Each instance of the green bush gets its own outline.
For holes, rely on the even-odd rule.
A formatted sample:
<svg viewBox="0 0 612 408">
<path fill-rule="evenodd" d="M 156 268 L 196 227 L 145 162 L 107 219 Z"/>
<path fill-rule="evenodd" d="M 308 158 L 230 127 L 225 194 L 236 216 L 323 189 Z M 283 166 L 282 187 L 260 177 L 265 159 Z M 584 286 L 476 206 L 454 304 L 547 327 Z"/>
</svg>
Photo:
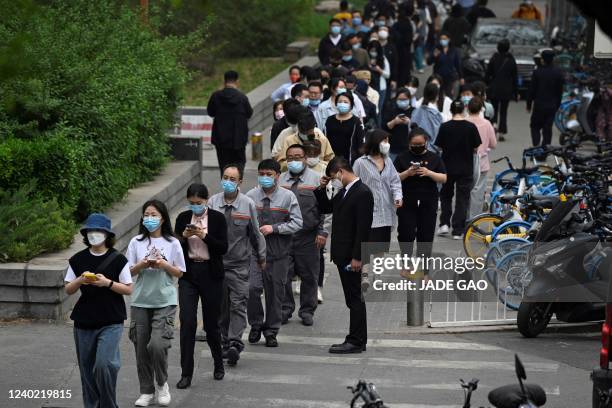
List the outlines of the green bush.
<svg viewBox="0 0 612 408">
<path fill-rule="evenodd" d="M 178 61 L 191 49 L 193 38 L 161 37 L 153 26 L 144 25 L 137 13 L 113 0 L 91 0 L 50 1 L 48 5 L 34 7 L 25 0 L 16 3 L 29 4 L 29 13 L 1 13 L 0 18 L 0 63 L 11 59 L 28 62 L 18 72 L 12 71 L 6 76 L 0 69 L 0 188 L 12 191 L 34 179 L 37 191 L 43 191 L 69 209 L 80 219 L 95 210 L 101 210 L 122 198 L 130 187 L 152 178 L 168 160 L 167 132 L 174 122 L 174 116 L 181 99 L 181 91 L 189 76 Z M 13 0 L 0 0 L 0 9 L 15 9 Z"/>
<path fill-rule="evenodd" d="M 71 243 L 77 226 L 73 220 L 70 212 L 61 208 L 55 199 L 47 199 L 45 195 L 35 192 L 34 184 L 30 183 L 12 193 L 5 190 L 0 190 L 0 250 L 0 262 L 22 262 L 42 253 L 56 251 L 68 247 Z"/>
</svg>

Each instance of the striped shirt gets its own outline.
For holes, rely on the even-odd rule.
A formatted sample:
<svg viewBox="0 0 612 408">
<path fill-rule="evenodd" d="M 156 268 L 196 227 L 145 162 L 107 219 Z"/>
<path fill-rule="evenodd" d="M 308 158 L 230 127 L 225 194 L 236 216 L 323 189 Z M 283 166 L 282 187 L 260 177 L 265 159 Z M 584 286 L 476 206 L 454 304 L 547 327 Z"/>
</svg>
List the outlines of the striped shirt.
<svg viewBox="0 0 612 408">
<path fill-rule="evenodd" d="M 370 156 L 362 156 L 356 160 L 353 166 L 354 172 L 372 192 L 374 197 L 373 219 L 371 227 L 376 228 L 394 225 L 394 217 L 396 212 L 395 201 L 402 199 L 402 187 L 398 172 L 389 157 L 385 155 L 385 164 L 383 169 L 380 173 L 376 164 Z"/>
</svg>

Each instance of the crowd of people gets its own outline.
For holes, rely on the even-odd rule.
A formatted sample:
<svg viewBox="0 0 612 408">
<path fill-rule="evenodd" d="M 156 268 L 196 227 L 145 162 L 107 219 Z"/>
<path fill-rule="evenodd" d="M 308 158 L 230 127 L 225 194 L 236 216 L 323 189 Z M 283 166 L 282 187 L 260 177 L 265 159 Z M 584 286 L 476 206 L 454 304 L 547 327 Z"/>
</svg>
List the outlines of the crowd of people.
<svg viewBox="0 0 612 408">
<path fill-rule="evenodd" d="M 253 112 L 247 97 L 239 89 L 239 74 L 234 71 L 225 72 L 225 87 L 211 96 L 207 112 L 214 118 L 212 136 L 219 162 L 220 182 L 215 195 L 203 184 L 190 185 L 185 195 L 189 209 L 178 215 L 173 226 L 166 205 L 154 199 L 143 204 L 139 233 L 130 241 L 125 256 L 112 248 L 115 242 L 110 220 L 105 214 L 91 214 L 81 231 L 85 248 L 70 259 L 65 279 L 67 293 L 82 293 L 71 315 L 85 407 L 117 407 L 115 391 L 120 362 L 119 343 L 127 314 L 123 295 L 131 296 L 129 339 L 134 344 L 140 390 L 135 406 L 168 405 L 171 399 L 168 381 L 168 350 L 173 342 L 176 312 L 179 308 L 181 377 L 175 387 L 182 389 L 190 387 L 194 373 L 194 349 L 197 327 L 197 307 L 201 301 L 204 328 L 214 363 L 213 378 L 224 379 L 224 364 L 236 365 L 245 346 L 243 335 L 249 323 L 248 343 L 257 344 L 264 337 L 266 347 L 278 347 L 277 334 L 296 312 L 303 325 L 313 326 L 324 280 L 324 252 L 330 239 L 330 261 L 337 267 L 350 317 L 347 337 L 328 351 L 337 354 L 365 352 L 367 341 L 366 305 L 363 294 L 371 284 L 367 266 L 372 256 L 387 252 L 395 229 L 403 254 L 430 257 L 440 204 L 441 211 L 438 233 L 461 239 L 467 218 L 482 212 L 489 164 L 488 154 L 507 131 L 507 104 L 516 97 L 516 65 L 507 40 L 502 40 L 488 67 L 487 82 L 466 82 L 462 74 L 460 43 L 477 19 L 490 17 L 485 0 L 457 2 L 447 17 L 442 7 L 429 0 L 397 2 L 373 0 L 362 10 L 349 10 L 344 1 L 340 13 L 329 21 L 329 33 L 319 42 L 320 67 L 291 66 L 288 81 L 272 93 L 274 124 L 270 133 L 271 156 L 257 164 L 257 186 L 247 192 L 242 190 L 249 119 Z M 541 116 L 536 129 L 542 132 L 554 99 L 542 97 L 542 87 L 558 85 L 547 54 L 543 73 L 534 74 L 537 90 L 529 94 L 528 107 Z M 422 84 L 412 73 L 422 71 L 426 64 L 433 65 L 433 74 Z M 296 276 L 300 281 L 298 306 L 291 283 Z M 545 128 L 544 143 L 551 142 Z M 361 244 L 372 243 L 364 252 Z M 417 272 L 405 269 L 401 275 Z"/>
</svg>

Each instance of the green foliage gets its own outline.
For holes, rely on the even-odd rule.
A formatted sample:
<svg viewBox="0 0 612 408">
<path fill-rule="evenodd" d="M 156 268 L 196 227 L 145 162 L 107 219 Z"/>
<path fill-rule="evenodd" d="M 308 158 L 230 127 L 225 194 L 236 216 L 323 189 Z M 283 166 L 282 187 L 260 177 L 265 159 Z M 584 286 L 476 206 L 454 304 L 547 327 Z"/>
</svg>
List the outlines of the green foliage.
<svg viewBox="0 0 612 408">
<path fill-rule="evenodd" d="M 12 193 L 5 190 L 0 190 L 0 240 L 0 262 L 22 262 L 42 253 L 56 251 L 68 247 L 71 243 L 77 227 L 69 211 L 64 210 L 60 207 L 55 199 L 47 199 L 42 195 L 35 192 L 34 184 L 30 183 Z"/>
<path fill-rule="evenodd" d="M 37 189 L 68 208 L 80 219 L 95 210 L 101 210 L 123 197 L 129 188 L 154 176 L 168 160 L 167 130 L 172 126 L 183 87 L 189 77 L 179 61 L 198 41 L 193 37 L 160 36 L 153 27 L 144 25 L 137 13 L 113 0 L 73 0 L 68 1 L 49 1 L 47 6 L 37 6 L 29 13 L 1 13 L 0 18 L 0 63 L 11 59 L 28 62 L 17 72 L 0 70 L 0 188 L 12 191 L 34 179 Z M 16 9 L 12 0 L 0 0 L 0 9 Z"/>
</svg>

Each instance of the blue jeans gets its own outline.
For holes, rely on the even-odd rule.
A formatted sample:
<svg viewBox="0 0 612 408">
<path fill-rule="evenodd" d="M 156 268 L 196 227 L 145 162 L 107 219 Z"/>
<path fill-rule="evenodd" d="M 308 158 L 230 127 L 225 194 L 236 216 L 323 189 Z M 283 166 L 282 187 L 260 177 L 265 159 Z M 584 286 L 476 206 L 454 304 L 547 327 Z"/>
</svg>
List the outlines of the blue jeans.
<svg viewBox="0 0 612 408">
<path fill-rule="evenodd" d="M 424 68 L 424 45 L 417 45 L 414 50 L 415 67 L 418 71 Z"/>
<path fill-rule="evenodd" d="M 85 408 L 117 408 L 116 393 L 117 378 L 120 367 L 120 342 L 123 330 L 123 324 L 114 324 L 97 329 L 84 329 L 74 328 L 74 337 L 78 362 L 81 376 L 83 399 Z"/>
</svg>

